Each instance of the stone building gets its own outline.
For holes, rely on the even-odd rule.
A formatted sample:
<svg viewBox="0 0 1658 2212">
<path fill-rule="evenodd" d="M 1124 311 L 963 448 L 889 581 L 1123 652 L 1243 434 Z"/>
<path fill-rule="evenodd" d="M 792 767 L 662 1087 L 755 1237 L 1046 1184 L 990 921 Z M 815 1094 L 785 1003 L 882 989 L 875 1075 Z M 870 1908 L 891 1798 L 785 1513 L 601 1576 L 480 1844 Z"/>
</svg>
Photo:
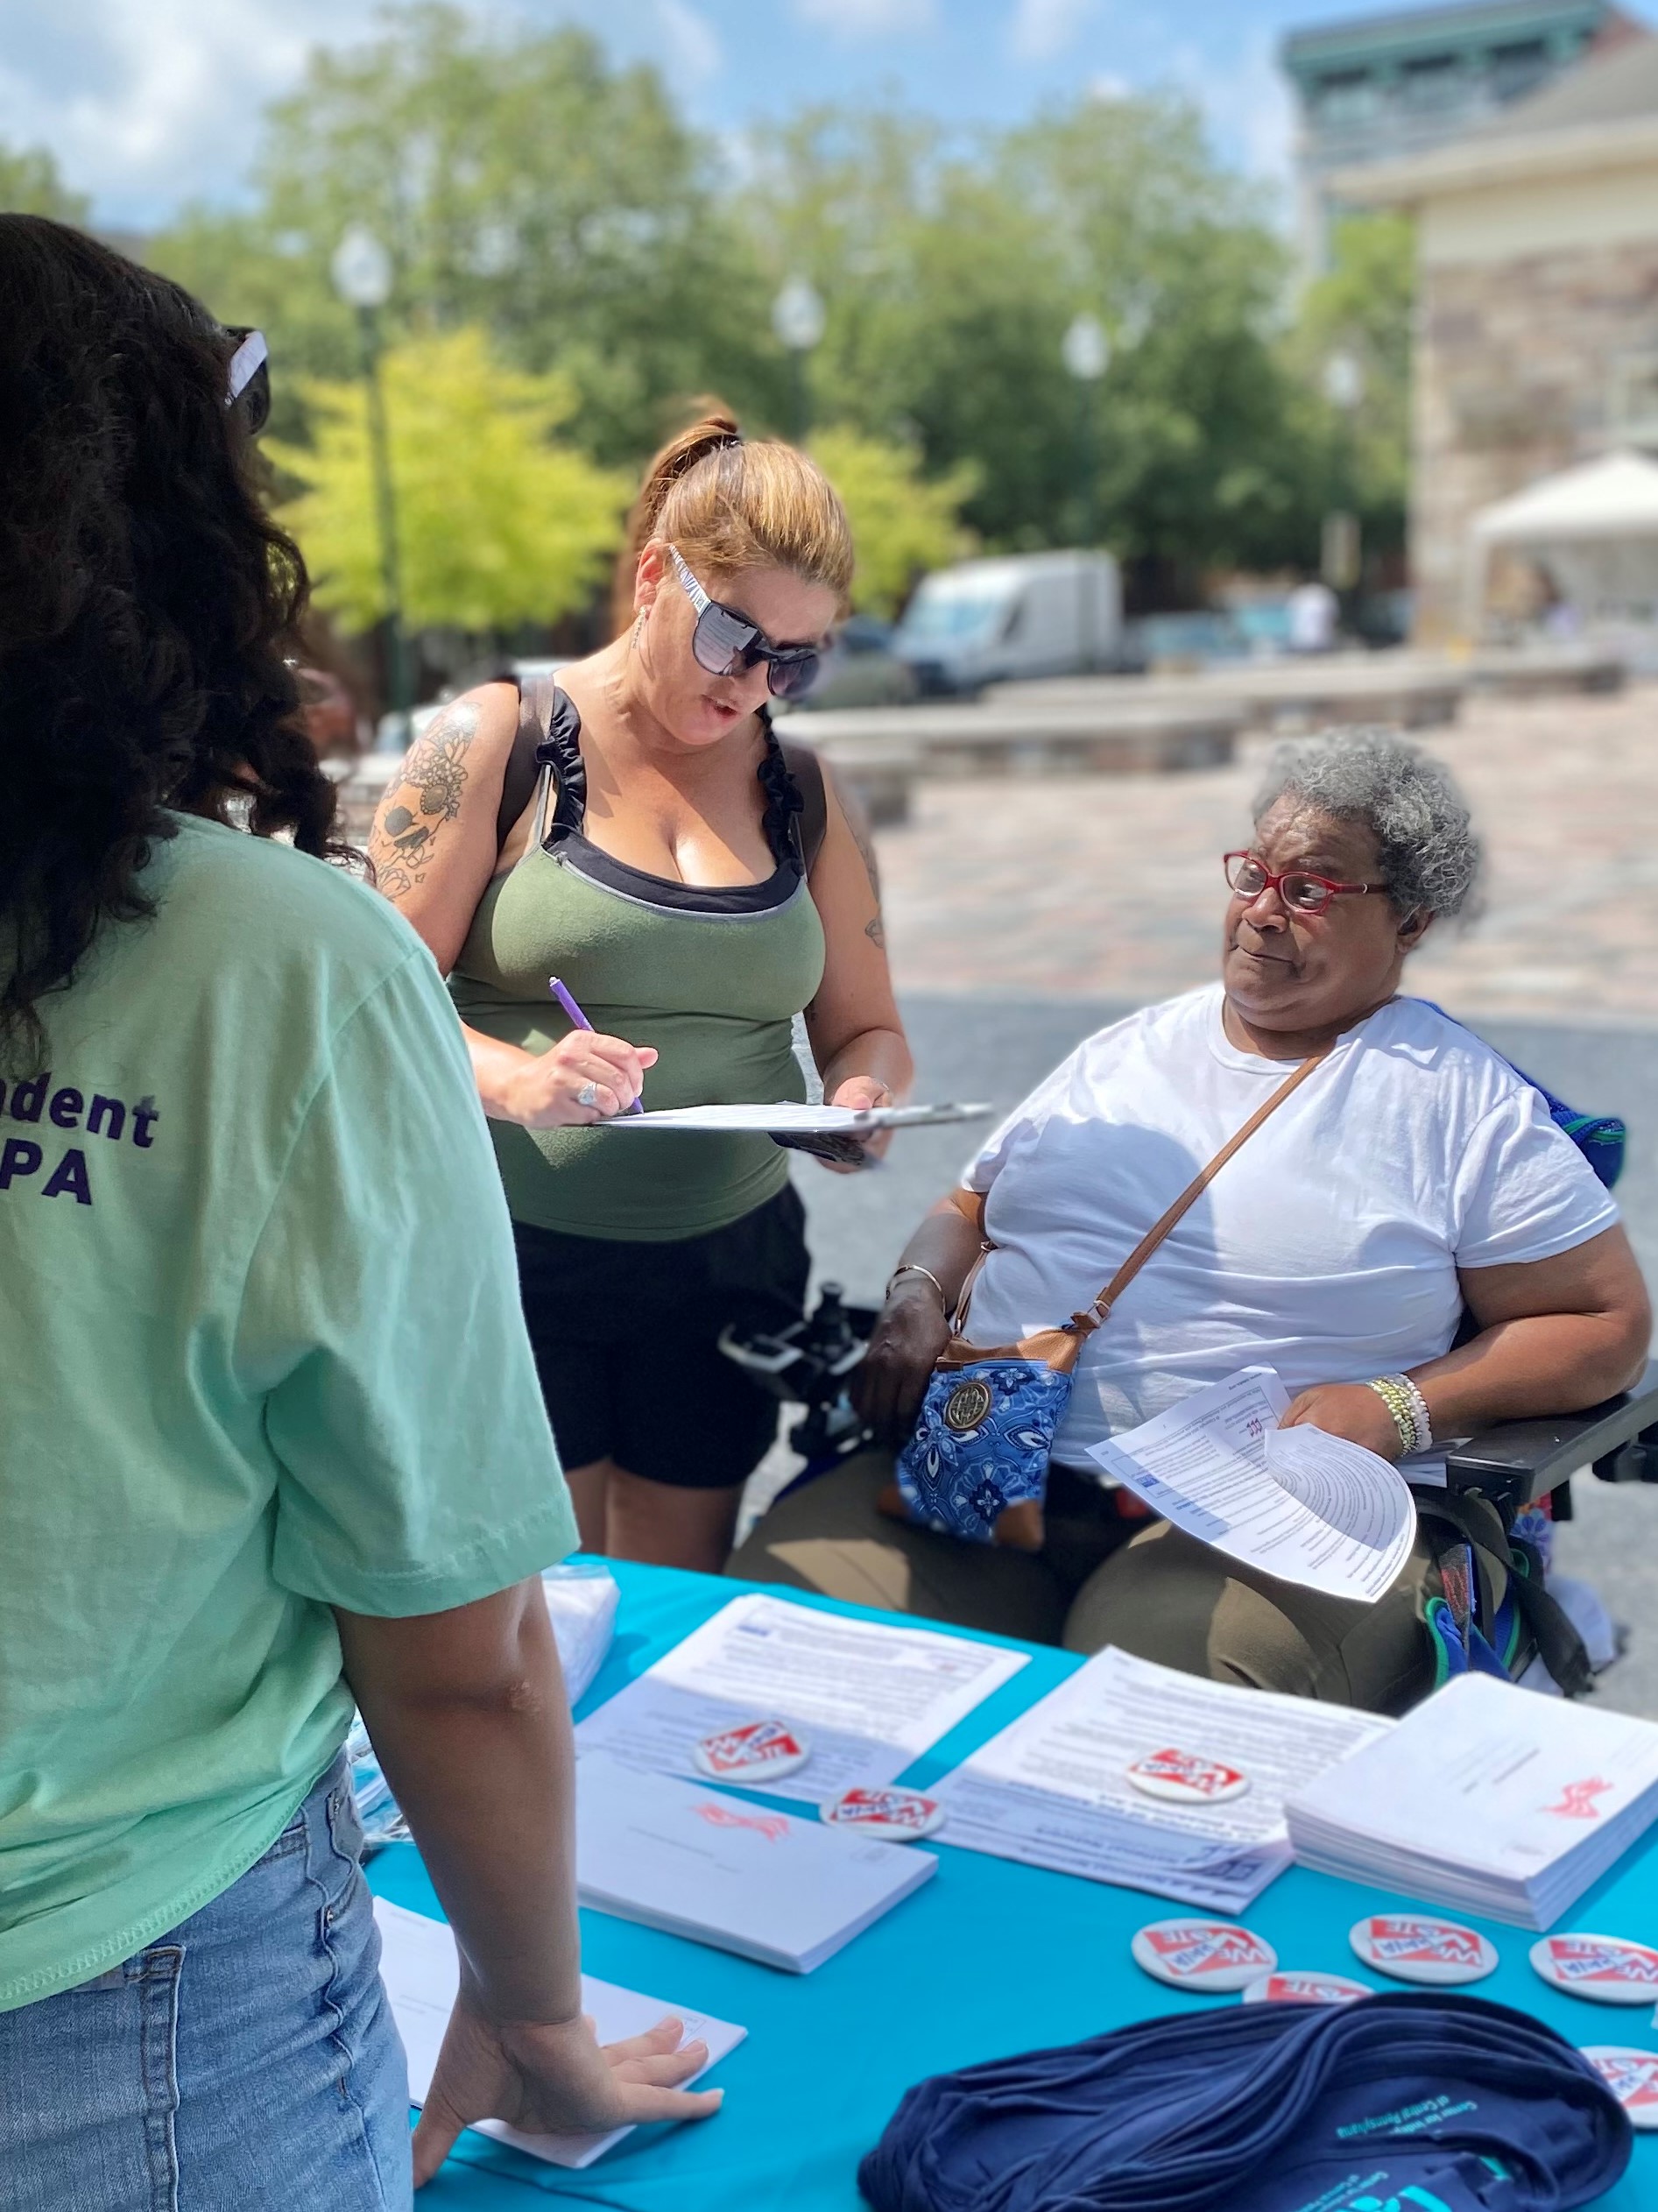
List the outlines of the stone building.
<svg viewBox="0 0 1658 2212">
<path fill-rule="evenodd" d="M 1403 159 L 1444 143 L 1546 85 L 1595 48 L 1636 27 L 1610 0 L 1456 0 L 1456 4 L 1365 17 L 1294 31 L 1281 43 L 1281 62 L 1295 94 L 1297 110 L 1298 234 L 1304 265 L 1311 272 L 1322 266 L 1329 223 L 1343 204 L 1332 181 L 1336 173 L 1370 162 Z"/>
<path fill-rule="evenodd" d="M 1343 174 L 1339 187 L 1356 202 L 1411 208 L 1417 218 L 1419 273 L 1412 441 L 1411 557 L 1420 639 L 1436 643 L 1461 633 L 1469 525 L 1476 510 L 1549 474 L 1617 446 L 1658 451 L 1658 38 L 1644 38 L 1591 59 L 1552 86 L 1450 144 L 1410 159 Z"/>
</svg>

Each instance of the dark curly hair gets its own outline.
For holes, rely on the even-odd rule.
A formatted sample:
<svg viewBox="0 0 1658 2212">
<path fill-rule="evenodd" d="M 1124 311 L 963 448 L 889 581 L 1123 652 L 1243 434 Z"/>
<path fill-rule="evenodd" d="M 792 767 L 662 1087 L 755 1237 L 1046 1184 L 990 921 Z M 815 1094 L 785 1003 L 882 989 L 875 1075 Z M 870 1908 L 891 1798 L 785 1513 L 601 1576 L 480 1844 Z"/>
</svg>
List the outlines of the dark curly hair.
<svg viewBox="0 0 1658 2212">
<path fill-rule="evenodd" d="M 311 854 L 342 855 L 331 838 L 337 795 L 303 729 L 293 654 L 308 587 L 299 550 L 265 512 L 242 408 L 226 409 L 226 371 L 235 342 L 185 291 L 74 230 L 40 217 L 0 214 L 0 1061 L 34 1067 L 46 1057 L 41 1001 L 70 984 L 100 929 L 154 910 L 140 879 L 156 845 L 173 834 L 169 809 L 226 820 L 232 807 L 257 836 L 284 831 Z"/>
</svg>

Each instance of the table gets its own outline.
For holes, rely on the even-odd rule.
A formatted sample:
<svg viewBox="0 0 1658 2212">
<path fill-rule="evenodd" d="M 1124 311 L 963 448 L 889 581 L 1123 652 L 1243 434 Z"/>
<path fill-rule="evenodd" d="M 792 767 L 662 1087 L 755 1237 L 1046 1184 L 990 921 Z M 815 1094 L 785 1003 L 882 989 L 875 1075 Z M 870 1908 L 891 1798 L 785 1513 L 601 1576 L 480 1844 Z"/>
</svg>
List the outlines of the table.
<svg viewBox="0 0 1658 2212">
<path fill-rule="evenodd" d="M 727 2091 L 724 2110 L 712 2120 L 674 2129 L 642 2129 L 585 2173 L 563 2173 L 469 2132 L 417 2202 L 424 2212 L 527 2212 L 535 2192 L 633 2212 L 858 2212 L 856 2167 L 911 2082 L 942 2069 L 1090 2035 L 1155 2015 L 1238 2000 L 1187 1996 L 1151 1981 L 1131 1962 L 1128 1941 L 1139 1926 L 1183 1909 L 1149 1896 L 949 1848 L 947 1830 L 923 1847 L 939 1852 L 939 1872 L 927 1885 L 810 1975 L 797 1977 L 599 1913 L 583 1911 L 584 1966 L 596 1975 L 744 2024 L 750 2036 L 710 2076 Z M 617 1564 L 622 1595 L 616 1643 L 579 1713 L 590 1711 L 740 1591 L 756 1586 L 675 1571 Z M 1362 1913 L 1413 1901 L 1294 1869 L 1273 1883 L 1245 1917 L 1289 1967 L 1360 1970 L 1344 1937 Z M 1481 1921 L 1502 1962 L 1476 1992 L 1528 2011 L 1577 2042 L 1658 2046 L 1647 2011 L 1598 2005 L 1552 1991 L 1528 1968 L 1529 1933 Z M 934 1781 L 1081 1664 L 1072 1654 L 1025 1646 L 1031 1662 L 906 1774 L 913 1784 Z M 1658 1834 L 1568 1914 L 1563 1926 L 1654 1940 L 1658 1933 Z M 368 1869 L 372 1888 L 397 1903 L 436 1916 L 440 1910 L 415 1848 L 405 1844 L 377 1854 Z M 1658 2212 L 1658 2135 L 1637 2136 L 1633 2162 L 1617 2188 L 1599 2201 L 1607 2212 Z M 795 1601 L 874 1619 L 891 1618 L 790 1592 Z"/>
</svg>

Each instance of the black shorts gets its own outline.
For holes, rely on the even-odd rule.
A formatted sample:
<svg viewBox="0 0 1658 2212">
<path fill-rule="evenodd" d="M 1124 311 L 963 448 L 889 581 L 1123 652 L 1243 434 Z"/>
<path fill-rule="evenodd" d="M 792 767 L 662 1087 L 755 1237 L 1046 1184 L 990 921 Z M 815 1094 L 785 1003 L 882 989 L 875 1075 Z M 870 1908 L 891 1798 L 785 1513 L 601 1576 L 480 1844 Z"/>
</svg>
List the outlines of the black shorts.
<svg viewBox="0 0 1658 2212">
<path fill-rule="evenodd" d="M 776 1432 L 779 1402 L 718 1349 L 718 1336 L 726 1326 L 774 1329 L 797 1322 L 802 1312 L 809 1269 L 801 1202 L 792 1185 L 737 1221 L 708 1234 L 671 1242 L 621 1241 L 575 1236 L 515 1222 L 523 1307 L 549 1418 L 564 1466 L 574 1469 L 606 1459 L 646 1479 L 679 1487 L 721 1488 L 742 1483 L 767 1453 Z"/>
</svg>

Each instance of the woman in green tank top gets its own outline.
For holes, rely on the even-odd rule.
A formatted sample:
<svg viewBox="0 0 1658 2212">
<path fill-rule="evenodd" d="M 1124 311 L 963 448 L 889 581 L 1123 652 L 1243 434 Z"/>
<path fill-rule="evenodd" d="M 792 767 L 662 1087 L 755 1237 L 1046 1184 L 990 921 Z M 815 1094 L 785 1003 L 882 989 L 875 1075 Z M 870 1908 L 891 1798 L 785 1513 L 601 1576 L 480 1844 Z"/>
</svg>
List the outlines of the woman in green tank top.
<svg viewBox="0 0 1658 2212">
<path fill-rule="evenodd" d="M 872 858 L 843 799 L 808 752 L 778 743 L 767 701 L 803 688 L 850 586 L 853 550 L 840 503 L 813 463 L 787 445 L 744 442 L 729 416 L 712 414 L 664 448 L 647 477 L 617 581 L 621 634 L 601 652 L 560 672 L 559 688 L 487 684 L 449 704 L 415 743 L 380 808 L 370 847 L 381 887 L 419 929 L 451 979 L 514 1222 L 525 1306 L 547 1403 L 589 1550 L 716 1571 L 728 1555 L 743 1483 L 771 1444 L 776 1405 L 717 1349 L 725 1326 L 780 1325 L 799 1316 L 808 1272 L 801 1210 L 784 1153 L 768 1137 L 668 1134 L 622 1140 L 599 1127 L 643 1094 L 651 1106 L 775 1101 L 805 1095 L 791 1031 L 801 1012 L 827 1098 L 847 1106 L 888 1104 L 907 1090 L 912 1069 L 888 975 Z M 548 992 L 559 975 L 595 1027 L 574 1031 Z"/>
</svg>

